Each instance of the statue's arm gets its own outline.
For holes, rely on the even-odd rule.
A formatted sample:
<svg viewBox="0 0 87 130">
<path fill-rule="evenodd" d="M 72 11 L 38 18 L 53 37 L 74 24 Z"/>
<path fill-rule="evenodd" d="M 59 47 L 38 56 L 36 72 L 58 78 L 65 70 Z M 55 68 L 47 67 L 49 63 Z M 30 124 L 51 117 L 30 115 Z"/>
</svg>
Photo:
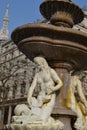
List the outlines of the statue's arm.
<svg viewBox="0 0 87 130">
<path fill-rule="evenodd" d="M 27 100 L 29 105 L 30 105 L 31 99 L 35 88 L 37 83 L 37 76 L 39 75 L 36 74 L 30 87 L 28 93 Z"/>
<path fill-rule="evenodd" d="M 80 80 L 78 78 L 78 76 L 76 81 L 77 83 L 77 90 L 80 97 L 81 101 L 85 106 L 87 109 L 87 101 L 82 89 L 82 84 Z"/>
<path fill-rule="evenodd" d="M 52 90 L 55 91 L 56 91 L 61 88 L 63 84 L 60 78 L 57 74 L 54 69 L 50 68 L 51 76 L 54 82 L 55 82 L 55 86 L 52 87 Z"/>
</svg>

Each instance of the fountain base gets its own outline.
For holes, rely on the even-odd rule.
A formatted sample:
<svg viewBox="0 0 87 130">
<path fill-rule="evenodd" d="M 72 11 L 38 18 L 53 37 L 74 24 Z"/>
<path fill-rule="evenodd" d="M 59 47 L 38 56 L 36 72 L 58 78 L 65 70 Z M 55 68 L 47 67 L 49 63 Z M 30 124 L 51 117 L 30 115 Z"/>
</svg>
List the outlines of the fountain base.
<svg viewBox="0 0 87 130">
<path fill-rule="evenodd" d="M 56 123 L 52 123 L 41 125 L 43 124 L 36 124 L 38 123 L 34 124 L 35 123 L 27 124 L 11 124 L 6 127 L 10 130 L 53 130 L 51 129 L 56 130 L 62 130 L 64 127 L 64 125 L 59 121 L 54 122 Z M 59 124 L 61 123 L 61 125 Z"/>
</svg>

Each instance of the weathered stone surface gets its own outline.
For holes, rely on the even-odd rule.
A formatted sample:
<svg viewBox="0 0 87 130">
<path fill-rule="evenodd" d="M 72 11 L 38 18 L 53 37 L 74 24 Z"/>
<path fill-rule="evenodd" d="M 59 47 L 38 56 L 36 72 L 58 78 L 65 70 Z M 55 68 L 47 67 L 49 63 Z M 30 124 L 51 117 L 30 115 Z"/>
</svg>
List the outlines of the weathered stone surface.
<svg viewBox="0 0 87 130">
<path fill-rule="evenodd" d="M 58 123 L 54 123 L 56 124 L 43 125 L 39 125 L 41 124 L 37 125 L 37 124 L 31 125 L 29 124 L 25 125 L 17 124 L 13 124 L 9 125 L 8 130 L 62 130 L 63 128 L 64 127 L 61 128 Z"/>
</svg>

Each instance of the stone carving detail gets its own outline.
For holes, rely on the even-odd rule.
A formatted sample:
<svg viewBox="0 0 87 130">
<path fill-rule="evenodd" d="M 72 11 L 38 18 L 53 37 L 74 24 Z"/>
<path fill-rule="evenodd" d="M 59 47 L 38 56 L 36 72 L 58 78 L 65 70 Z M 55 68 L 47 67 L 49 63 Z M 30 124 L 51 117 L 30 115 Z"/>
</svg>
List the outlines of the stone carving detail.
<svg viewBox="0 0 87 130">
<path fill-rule="evenodd" d="M 35 75 L 32 82 L 28 92 L 27 101 L 28 101 L 28 105 L 22 104 L 17 105 L 14 111 L 15 115 L 15 116 L 12 117 L 13 123 L 9 125 L 8 124 L 8 129 L 9 127 L 13 130 L 16 130 L 14 129 L 19 128 L 19 130 L 24 127 L 25 129 L 29 127 L 29 126 L 34 126 L 32 127 L 36 126 L 41 127 L 39 128 L 43 129 L 43 125 L 44 126 L 50 130 L 52 129 L 50 128 L 54 128 L 54 130 L 58 130 L 63 129 L 64 126 L 62 122 L 58 120 L 54 120 L 51 116 L 51 114 L 55 104 L 56 95 L 56 91 L 58 91 L 62 86 L 63 85 L 62 82 L 59 77 L 53 69 L 48 66 L 48 64 L 44 58 L 40 57 L 36 57 L 35 59 L 34 57 L 34 61 L 37 65 L 38 67 L 37 71 L 38 70 Z M 38 88 L 39 86 L 38 92 L 36 96 L 32 96 L 34 95 L 35 88 Z M 28 123 L 29 125 L 28 127 Z"/>
<path fill-rule="evenodd" d="M 70 86 L 68 90 L 67 107 L 69 108 L 76 113 L 77 118 L 75 123 L 74 126 L 77 130 L 86 130 L 87 128 L 87 101 L 84 93 L 82 87 L 82 82 L 80 81 L 82 78 L 82 72 L 81 75 L 79 73 L 78 76 L 72 76 L 71 78 L 71 82 Z M 78 95 L 79 97 L 77 100 Z M 77 97 L 75 96 L 76 94 L 77 96 Z"/>
<path fill-rule="evenodd" d="M 85 95 L 86 97 L 87 95 L 87 71 L 82 71 L 78 73 L 79 78 L 82 83 L 82 86 L 83 92 Z"/>
</svg>

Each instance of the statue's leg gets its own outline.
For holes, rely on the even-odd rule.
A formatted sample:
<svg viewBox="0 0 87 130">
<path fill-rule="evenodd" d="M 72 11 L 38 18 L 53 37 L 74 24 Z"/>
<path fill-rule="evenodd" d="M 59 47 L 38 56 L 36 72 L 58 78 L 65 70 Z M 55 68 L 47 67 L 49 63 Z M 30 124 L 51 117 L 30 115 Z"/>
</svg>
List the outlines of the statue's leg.
<svg viewBox="0 0 87 130">
<path fill-rule="evenodd" d="M 48 122 L 48 118 L 49 119 L 55 104 L 55 101 L 56 95 L 54 94 L 51 95 L 51 100 L 47 103 L 43 105 L 42 110 L 42 112 L 41 117 L 44 122 Z"/>
<path fill-rule="evenodd" d="M 74 112 L 75 112 L 78 118 L 82 118 L 83 116 L 83 115 L 78 103 L 77 102 L 74 94 L 71 88 L 69 88 L 68 92 L 67 96 L 68 94 L 66 106 Z"/>
<path fill-rule="evenodd" d="M 84 126 L 83 125 L 85 119 L 79 105 L 76 100 L 75 96 L 72 90 L 70 88 L 68 91 L 67 105 L 67 107 L 71 109 L 72 111 L 76 113 L 77 119 L 74 125 L 76 127 L 74 128 L 78 128 L 80 129 Z"/>
</svg>

